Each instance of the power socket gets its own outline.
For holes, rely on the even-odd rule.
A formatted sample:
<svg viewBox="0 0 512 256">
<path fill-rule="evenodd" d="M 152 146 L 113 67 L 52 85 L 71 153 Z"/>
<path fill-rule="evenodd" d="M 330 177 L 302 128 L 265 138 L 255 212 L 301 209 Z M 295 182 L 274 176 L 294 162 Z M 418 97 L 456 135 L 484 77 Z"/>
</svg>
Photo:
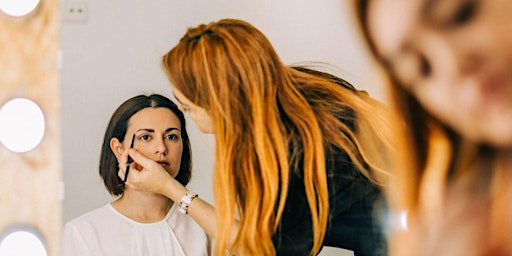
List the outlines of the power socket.
<svg viewBox="0 0 512 256">
<path fill-rule="evenodd" d="M 61 6 L 61 17 L 62 21 L 80 22 L 84 22 L 87 21 L 88 15 L 88 7 L 86 2 L 80 1 L 62 1 L 60 2 Z"/>
</svg>

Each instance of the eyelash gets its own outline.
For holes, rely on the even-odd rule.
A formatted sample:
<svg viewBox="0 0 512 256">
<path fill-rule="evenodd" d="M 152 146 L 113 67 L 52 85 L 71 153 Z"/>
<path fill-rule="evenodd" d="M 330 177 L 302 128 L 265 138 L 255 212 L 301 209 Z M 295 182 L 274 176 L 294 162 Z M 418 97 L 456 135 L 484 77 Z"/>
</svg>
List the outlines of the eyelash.
<svg viewBox="0 0 512 256">
<path fill-rule="evenodd" d="M 166 137 L 171 137 L 170 140 L 178 140 L 179 138 L 179 136 L 175 134 L 168 134 L 170 135 L 166 135 Z"/>
<path fill-rule="evenodd" d="M 470 1 L 466 1 L 459 6 L 454 13 L 448 23 L 452 26 L 462 25 L 466 23 L 471 20 L 476 12 L 477 5 L 475 1 L 473 0 L 468 0 Z"/>
</svg>

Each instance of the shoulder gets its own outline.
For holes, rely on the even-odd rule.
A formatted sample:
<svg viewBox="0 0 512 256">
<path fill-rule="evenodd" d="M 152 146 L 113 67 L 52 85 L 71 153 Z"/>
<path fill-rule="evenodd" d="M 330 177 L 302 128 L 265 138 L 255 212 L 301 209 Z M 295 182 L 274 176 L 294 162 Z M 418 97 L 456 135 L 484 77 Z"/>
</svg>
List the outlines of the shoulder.
<svg viewBox="0 0 512 256">
<path fill-rule="evenodd" d="M 104 227 L 108 227 L 112 221 L 119 217 L 114 212 L 109 204 L 104 206 L 91 211 L 84 214 L 67 222 L 64 226 L 65 230 L 73 229 L 77 230 L 92 229 L 100 229 Z"/>
<path fill-rule="evenodd" d="M 106 215 L 111 215 L 112 213 L 111 209 L 110 211 L 111 206 L 108 204 L 99 208 L 92 210 L 81 215 L 80 216 L 73 219 L 66 223 L 76 223 L 89 220 L 99 218 L 97 217 L 102 217 Z"/>
</svg>

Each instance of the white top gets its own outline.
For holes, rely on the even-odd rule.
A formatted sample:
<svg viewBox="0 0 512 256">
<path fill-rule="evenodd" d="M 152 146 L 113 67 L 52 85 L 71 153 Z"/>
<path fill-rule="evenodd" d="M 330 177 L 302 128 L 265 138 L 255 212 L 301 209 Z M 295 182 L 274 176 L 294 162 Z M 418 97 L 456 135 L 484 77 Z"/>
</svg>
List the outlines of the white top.
<svg viewBox="0 0 512 256">
<path fill-rule="evenodd" d="M 190 216 L 181 214 L 177 210 L 176 203 L 172 206 L 165 218 L 161 221 L 153 223 L 139 223 L 119 213 L 111 204 L 92 211 L 72 220 L 65 224 L 63 238 L 63 256 L 100 256 L 104 255 L 149 256 L 185 255 L 194 256 L 210 255 L 211 241 L 203 230 Z"/>
</svg>

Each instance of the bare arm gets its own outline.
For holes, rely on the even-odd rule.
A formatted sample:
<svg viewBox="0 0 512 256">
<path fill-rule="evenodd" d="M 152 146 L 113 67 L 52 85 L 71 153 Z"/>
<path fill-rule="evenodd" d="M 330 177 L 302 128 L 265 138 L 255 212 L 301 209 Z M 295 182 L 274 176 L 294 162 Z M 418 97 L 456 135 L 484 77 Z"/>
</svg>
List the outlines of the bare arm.
<svg viewBox="0 0 512 256">
<path fill-rule="evenodd" d="M 209 236 L 215 239 L 216 230 L 217 230 L 215 209 L 212 205 L 198 197 L 194 198 L 188 208 L 187 212 L 205 231 Z M 166 184 L 161 192 L 164 195 L 169 198 L 173 201 L 178 204 L 185 193 L 186 193 L 187 189 L 177 181 L 171 178 Z"/>
</svg>

